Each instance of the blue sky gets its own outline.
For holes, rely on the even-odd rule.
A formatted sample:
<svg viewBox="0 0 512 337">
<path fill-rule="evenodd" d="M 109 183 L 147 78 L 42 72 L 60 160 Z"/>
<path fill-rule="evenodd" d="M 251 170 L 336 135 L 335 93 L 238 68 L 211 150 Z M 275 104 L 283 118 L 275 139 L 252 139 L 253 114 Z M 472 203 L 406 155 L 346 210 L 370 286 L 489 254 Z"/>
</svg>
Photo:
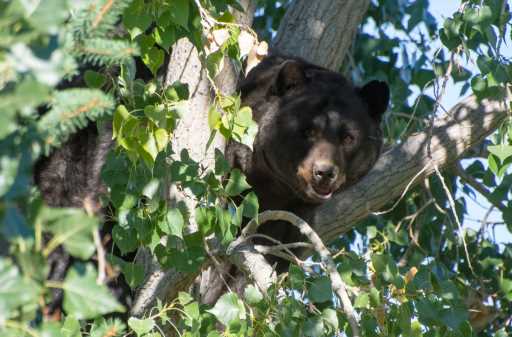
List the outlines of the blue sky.
<svg viewBox="0 0 512 337">
<path fill-rule="evenodd" d="M 490 206 L 489 202 L 476 192 L 476 200 L 473 200 L 469 197 L 465 196 L 468 214 L 463 225 L 476 229 L 480 229 L 480 224 L 477 220 L 481 220 L 485 215 Z M 458 8 L 460 1 L 456 0 L 430 0 L 431 12 L 439 22 L 443 22 L 444 19 L 451 16 Z M 462 86 L 457 86 L 450 82 L 447 87 L 447 91 L 442 103 L 446 107 L 448 108 L 456 104 L 462 98 L 458 95 Z M 501 243 L 512 242 L 512 236 L 505 226 L 497 226 L 495 231 L 496 241 Z M 502 53 L 505 55 L 512 55 L 512 44 L 509 38 L 508 44 L 502 44 Z M 495 210 L 489 217 L 489 221 L 501 221 L 501 213 Z M 472 70 L 477 71 L 476 66 L 470 63 L 463 65 Z M 471 161 L 466 161 L 463 165 L 468 165 Z M 509 4 L 512 5 L 512 1 L 508 0 Z M 486 159 L 483 164 L 486 165 Z"/>
</svg>

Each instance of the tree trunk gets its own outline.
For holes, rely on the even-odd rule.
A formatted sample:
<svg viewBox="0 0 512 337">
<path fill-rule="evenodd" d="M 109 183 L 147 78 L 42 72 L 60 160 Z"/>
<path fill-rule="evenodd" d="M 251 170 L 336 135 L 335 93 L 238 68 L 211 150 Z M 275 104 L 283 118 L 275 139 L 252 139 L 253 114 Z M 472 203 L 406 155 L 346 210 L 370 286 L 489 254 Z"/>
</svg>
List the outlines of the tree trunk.
<svg viewBox="0 0 512 337">
<path fill-rule="evenodd" d="M 352 228 L 355 223 L 404 193 L 405 189 L 435 171 L 436 166 L 440 168 L 451 163 L 497 128 L 507 115 L 505 104 L 501 101 L 484 101 L 479 103 L 473 96 L 456 105 L 445 117 L 436 119 L 431 140 L 431 159 L 427 153 L 428 132 L 419 133 L 382 155 L 374 168 L 363 180 L 349 189 L 336 195 L 334 199 L 319 207 L 306 218 L 324 241 L 329 241 Z M 369 4 L 369 0 L 325 0 L 321 1 L 295 0 L 290 6 L 282 22 L 273 45 L 274 51 L 301 57 L 314 63 L 337 71 L 351 46 L 360 23 Z M 181 40 L 175 48 L 169 64 L 168 83 L 178 79 L 189 84 L 192 94 L 190 110 L 180 123 L 172 146 L 176 153 L 186 147 L 193 156 L 207 166 L 213 156 L 203 153 L 210 132 L 207 125 L 207 109 L 210 97 L 209 87 L 196 55 L 187 42 Z M 157 298 L 164 300 L 174 298 L 178 291 L 187 289 L 195 275 L 177 273 L 173 270 L 164 271 L 147 259 L 145 263 L 150 273 L 142 289 L 139 293 L 132 312 L 139 315 L 148 310 Z M 231 261 L 241 268 L 258 277 L 258 284 L 265 286 L 274 276 L 268 268 L 260 268 L 264 260 L 256 258 L 250 246 L 231 256 Z M 233 91 L 236 75 L 228 72 L 223 79 L 224 91 Z M 220 140 L 217 145 L 222 147 Z"/>
<path fill-rule="evenodd" d="M 169 85 L 176 81 L 188 84 L 190 95 L 188 111 L 180 120 L 174 133 L 171 145 L 176 157 L 184 149 L 188 150 L 191 157 L 206 167 L 213 167 L 214 161 L 214 148 L 224 149 L 224 142 L 220 136 L 216 137 L 209 150 L 205 152 L 206 147 L 210 134 L 207 117 L 211 96 L 211 89 L 204 69 L 200 61 L 198 52 L 187 39 L 181 39 L 173 47 L 164 84 Z M 144 266 L 146 275 L 144 283 L 137 291 L 134 303 L 131 311 L 133 315 L 139 316 L 144 314 L 154 305 L 157 298 L 161 300 L 172 299 L 176 297 L 179 291 L 188 289 L 197 275 L 188 273 L 181 273 L 174 270 L 162 270 L 157 261 L 154 260 L 149 252 L 145 250 L 139 250 L 138 259 Z M 238 75 L 228 61 L 218 78 L 218 86 L 223 93 L 230 93 L 235 91 Z M 242 0 L 241 4 L 245 10 L 245 13 L 234 12 L 238 22 L 245 25 L 251 26 L 256 6 L 256 0 Z M 169 198 L 175 202 L 183 201 L 189 210 L 194 210 L 194 199 L 178 191 L 171 184 Z M 191 233 L 196 227 L 192 212 L 188 215 L 190 224 L 187 229 Z"/>
<path fill-rule="evenodd" d="M 369 6 L 370 0 L 324 0 L 320 1 L 302 0 L 295 0 L 290 7 L 282 20 L 277 34 L 272 46 L 280 53 L 301 57 L 310 62 L 337 71 L 340 67 L 346 55 L 350 51 L 360 24 Z"/>
</svg>

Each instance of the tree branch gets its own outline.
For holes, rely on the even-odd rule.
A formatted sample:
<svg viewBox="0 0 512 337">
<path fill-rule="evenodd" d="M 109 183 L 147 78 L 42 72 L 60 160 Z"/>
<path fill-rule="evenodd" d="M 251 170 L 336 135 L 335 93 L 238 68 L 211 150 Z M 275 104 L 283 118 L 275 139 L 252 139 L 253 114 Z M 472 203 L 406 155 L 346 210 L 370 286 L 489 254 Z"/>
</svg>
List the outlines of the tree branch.
<svg viewBox="0 0 512 337">
<path fill-rule="evenodd" d="M 354 337 L 360 337 L 359 324 L 355 315 L 353 307 L 347 292 L 345 283 L 343 282 L 330 253 L 319 236 L 311 227 L 308 223 L 291 212 L 281 211 L 265 211 L 260 214 L 247 225 L 242 232 L 239 238 L 231 243 L 227 251 L 229 253 L 237 251 L 239 246 L 244 244 L 248 237 L 256 232 L 257 228 L 262 224 L 269 221 L 285 221 L 298 228 L 303 235 L 308 238 L 312 245 L 314 250 L 319 254 L 323 265 L 331 280 L 332 287 L 334 291 L 340 299 L 345 313 L 347 316 Z M 260 270 L 255 274 L 261 274 Z"/>
<path fill-rule="evenodd" d="M 329 241 L 352 228 L 356 222 L 364 218 L 372 212 L 380 209 L 403 193 L 405 187 L 410 183 L 412 178 L 416 178 L 412 185 L 416 184 L 424 178 L 435 172 L 435 166 L 442 167 L 452 164 L 467 150 L 479 143 L 496 130 L 508 115 L 505 101 L 512 98 L 508 89 L 503 99 L 477 101 L 476 97 L 472 96 L 465 99 L 455 106 L 444 116 L 435 121 L 432 134 L 431 145 L 432 157 L 428 157 L 427 146 L 428 132 L 418 133 L 410 137 L 403 143 L 394 147 L 382 155 L 373 169 L 357 184 L 338 194 L 330 201 L 311 212 L 305 216 L 324 241 Z"/>
<path fill-rule="evenodd" d="M 205 71 L 200 61 L 198 53 L 192 44 L 186 39 L 181 39 L 173 47 L 164 84 L 168 85 L 178 80 L 189 85 L 191 96 L 189 100 L 189 111 L 181 118 L 177 127 L 173 134 L 172 147 L 175 153 L 179 155 L 182 149 L 187 149 L 191 157 L 206 167 L 213 167 L 214 161 L 214 148 L 223 149 L 224 143 L 221 137 L 216 138 L 209 151 L 205 153 L 205 149 L 209 138 L 210 132 L 207 115 L 211 96 L 210 87 Z M 140 316 L 149 310 L 154 304 L 157 298 L 162 300 L 174 298 L 180 290 L 187 290 L 199 273 L 180 273 L 173 269 L 163 271 L 147 250 L 139 250 L 139 258 L 145 267 L 145 280 L 143 284 L 138 290 L 131 311 L 133 315 Z M 219 76 L 220 88 L 223 92 L 233 92 L 236 86 L 238 75 L 227 61 L 227 66 Z M 251 25 L 256 5 L 256 0 L 242 0 L 241 4 L 245 10 L 244 14 L 235 11 L 234 15 L 241 24 Z M 183 201 L 189 209 L 194 209 L 194 198 L 190 198 L 176 190 L 173 186 L 169 186 L 170 193 L 168 197 L 175 202 Z M 190 226 L 189 231 L 194 231 L 193 214 L 189 214 Z"/>
</svg>

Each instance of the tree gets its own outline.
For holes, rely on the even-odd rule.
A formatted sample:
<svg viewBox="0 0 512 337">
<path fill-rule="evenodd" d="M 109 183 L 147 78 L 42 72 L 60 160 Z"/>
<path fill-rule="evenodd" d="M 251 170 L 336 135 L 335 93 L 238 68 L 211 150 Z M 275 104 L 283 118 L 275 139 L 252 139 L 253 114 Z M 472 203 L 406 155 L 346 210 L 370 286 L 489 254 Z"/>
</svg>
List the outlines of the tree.
<svg viewBox="0 0 512 337">
<path fill-rule="evenodd" d="M 120 336 L 128 332 L 140 336 L 158 336 L 175 333 L 193 336 L 242 335 L 329 336 L 339 332 L 352 336 L 506 336 L 511 332 L 512 246 L 493 237 L 494 227 L 503 226 L 510 232 L 510 166 L 512 153 L 509 113 L 512 63 L 502 52 L 503 45 L 510 44 L 510 5 L 504 0 L 462 1 L 458 10 L 439 25 L 431 14 L 428 1 L 324 1 L 144 0 L 76 2 L 53 0 L 30 4 L 19 1 L 0 2 L 0 69 L 1 73 L 0 184 L 2 224 L 0 238 L 9 244 L 0 259 L 0 330 L 4 336 L 79 336 L 86 331 L 93 336 Z M 350 76 L 356 83 L 373 78 L 385 80 L 392 86 L 392 104 L 384 126 L 388 148 L 366 178 L 302 219 L 284 212 L 268 212 L 258 215 L 259 223 L 279 217 L 307 231 L 311 258 L 299 257 L 286 274 L 276 275 L 261 254 L 272 249 L 254 245 L 247 240 L 256 226 L 257 204 L 254 194 L 246 193 L 240 205 L 232 199 L 249 188 L 240 172 L 229 170 L 221 153 L 223 140 L 231 137 L 250 144 L 256 126 L 235 92 L 237 76 L 243 71 L 242 59 L 258 56 L 259 39 L 267 39 L 275 50 L 296 55 Z M 31 181 L 33 166 L 39 156 L 64 152 L 91 121 L 98 136 L 87 145 L 93 164 L 101 161 L 110 123 L 116 144 L 107 157 L 100 177 L 108 188 L 102 204 L 113 206 L 104 218 L 96 216 L 98 169 L 85 170 L 91 188 L 75 193 L 85 209 L 46 207 Z M 466 227 L 473 210 L 467 204 L 477 195 L 491 205 L 476 230 Z M 461 84 L 461 96 L 471 90 L 472 94 L 448 110 L 442 100 L 455 82 Z M 126 282 L 135 293 L 131 306 L 126 295 L 116 299 L 106 288 L 117 280 Z M 217 275 L 227 265 L 236 265 L 246 276 L 237 283 Z M 59 274 L 54 260 L 64 251 L 72 257 L 70 267 Z M 62 314 L 51 305 L 62 295 Z M 101 234 L 112 225 L 110 242 Z M 493 211 L 499 211 L 500 220 L 489 220 Z M 107 313 L 132 311 L 106 319 Z M 225 283 L 239 291 L 225 292 Z M 240 223 L 251 220 L 241 233 Z M 218 294 L 207 304 L 210 293 Z M 83 164 L 65 163 L 65 168 Z"/>
</svg>

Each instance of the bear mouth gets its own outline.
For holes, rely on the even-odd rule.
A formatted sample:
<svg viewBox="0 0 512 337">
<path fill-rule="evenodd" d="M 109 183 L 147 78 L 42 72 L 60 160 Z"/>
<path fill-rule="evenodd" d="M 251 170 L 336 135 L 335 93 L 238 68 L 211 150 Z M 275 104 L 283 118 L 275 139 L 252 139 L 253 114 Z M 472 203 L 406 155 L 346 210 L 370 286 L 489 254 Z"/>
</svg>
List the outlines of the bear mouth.
<svg viewBox="0 0 512 337">
<path fill-rule="evenodd" d="M 320 203 L 324 202 L 330 199 L 334 193 L 334 187 L 332 186 L 325 186 L 327 187 L 310 185 L 309 186 L 307 193 L 308 197 L 314 201 Z"/>
<path fill-rule="evenodd" d="M 327 199 L 331 197 L 333 193 L 333 188 L 330 186 L 322 187 L 324 186 L 313 186 L 313 191 L 323 199 Z"/>
</svg>

